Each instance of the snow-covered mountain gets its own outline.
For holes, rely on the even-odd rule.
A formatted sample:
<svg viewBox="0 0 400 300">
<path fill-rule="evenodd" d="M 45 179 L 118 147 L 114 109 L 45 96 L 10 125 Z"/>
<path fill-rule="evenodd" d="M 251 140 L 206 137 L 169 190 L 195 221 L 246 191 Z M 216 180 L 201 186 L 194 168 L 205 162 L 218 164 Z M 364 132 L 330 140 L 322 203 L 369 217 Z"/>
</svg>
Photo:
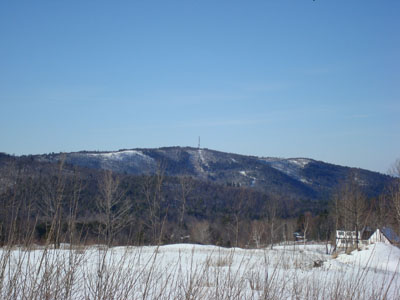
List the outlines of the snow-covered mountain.
<svg viewBox="0 0 400 300">
<path fill-rule="evenodd" d="M 327 198 L 331 193 L 348 175 L 351 170 L 357 172 L 357 180 L 363 183 L 363 187 L 368 195 L 377 195 L 382 189 L 389 177 L 378 173 L 360 169 L 354 169 L 305 158 L 277 158 L 248 156 L 221 152 L 212 150 L 187 147 L 167 147 L 155 149 L 135 149 L 105 152 L 78 152 L 58 154 L 53 154 L 34 156 L 39 161 L 53 162 L 59 160 L 64 156 L 67 163 L 90 168 L 106 169 L 125 174 L 152 174 L 160 170 L 164 171 L 166 175 L 173 176 L 187 175 L 199 179 L 227 185 L 251 187 L 263 191 L 270 191 L 274 193 L 292 193 L 309 198 Z"/>
</svg>

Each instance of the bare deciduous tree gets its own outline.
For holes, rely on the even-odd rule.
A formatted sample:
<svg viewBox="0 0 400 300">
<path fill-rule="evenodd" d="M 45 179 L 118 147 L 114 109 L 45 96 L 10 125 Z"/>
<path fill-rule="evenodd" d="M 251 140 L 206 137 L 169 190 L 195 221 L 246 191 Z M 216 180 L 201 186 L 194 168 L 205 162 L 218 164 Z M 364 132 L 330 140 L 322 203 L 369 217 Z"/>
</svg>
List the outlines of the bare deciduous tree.
<svg viewBox="0 0 400 300">
<path fill-rule="evenodd" d="M 68 218 L 67 222 L 68 226 L 68 240 L 71 245 L 78 241 L 76 234 L 76 221 L 79 203 L 81 197 L 81 193 L 83 189 L 83 184 L 82 180 L 79 175 L 77 170 L 75 167 L 73 182 L 72 181 L 73 188 L 71 193 L 69 196 L 68 214 L 67 218 Z"/>
<path fill-rule="evenodd" d="M 260 248 L 262 244 L 264 233 L 265 235 L 265 225 L 263 221 L 257 220 L 253 220 L 251 223 L 251 238 L 254 243 L 256 248 Z"/>
<path fill-rule="evenodd" d="M 195 221 L 191 222 L 190 230 L 191 240 L 194 242 L 199 243 L 206 244 L 210 243 L 210 225 L 208 221 L 207 220 L 203 220 L 199 221 Z"/>
<path fill-rule="evenodd" d="M 270 248 L 273 249 L 273 247 L 275 239 L 275 234 L 278 209 L 278 200 L 274 198 L 269 201 L 269 202 L 267 206 L 267 219 L 269 230 L 270 244 Z"/>
<path fill-rule="evenodd" d="M 389 174 L 390 174 L 395 177 L 400 178 L 400 159 L 397 159 L 392 165 L 390 169 L 389 170 Z"/>
<path fill-rule="evenodd" d="M 64 193 L 65 191 L 66 179 L 63 172 L 65 160 L 65 156 L 62 156 L 58 164 L 58 171 L 56 176 L 44 178 L 44 182 L 42 182 L 42 194 L 41 201 L 38 203 L 39 209 L 49 223 L 49 228 L 47 232 L 47 239 L 46 243 L 53 243 L 56 248 L 60 247 L 60 242 L 62 225 L 63 201 L 65 197 Z"/>
<path fill-rule="evenodd" d="M 142 185 L 142 192 L 145 198 L 147 205 L 148 211 L 148 215 L 146 219 L 145 224 L 151 231 L 151 236 L 153 244 L 160 244 L 162 239 L 164 228 L 165 223 L 168 211 L 168 206 L 164 209 L 163 205 L 164 199 L 163 194 L 164 172 L 164 167 L 160 164 L 157 169 L 157 173 L 151 176 L 146 176 Z"/>
<path fill-rule="evenodd" d="M 234 210 L 235 226 L 235 247 L 238 247 L 239 243 L 239 232 L 240 228 L 239 226 L 242 212 L 244 199 L 246 195 L 245 196 L 245 191 L 246 190 L 242 189 L 239 196 L 239 201 L 236 206 L 235 204 Z"/>
<path fill-rule="evenodd" d="M 394 213 L 400 230 L 400 182 L 397 182 L 391 189 L 391 197 L 394 210 Z"/>
<path fill-rule="evenodd" d="M 389 195 L 391 200 L 394 214 L 398 224 L 399 230 L 400 232 L 400 159 L 398 159 L 393 165 L 390 170 L 390 174 L 396 177 L 396 178 L 390 187 L 389 191 Z"/>
<path fill-rule="evenodd" d="M 347 230 L 355 231 L 356 246 L 358 249 L 359 243 L 359 236 L 361 231 L 366 225 L 369 216 L 369 212 L 365 196 L 362 191 L 360 185 L 362 184 L 362 180 L 359 178 L 357 173 L 351 172 L 346 182 L 342 185 L 340 190 L 340 194 L 337 205 L 339 219 L 341 219 L 341 225 Z"/>
<path fill-rule="evenodd" d="M 307 236 L 310 226 L 311 226 L 312 216 L 311 212 L 305 212 L 304 215 L 303 228 L 304 226 L 304 247 L 305 245 L 307 240 Z"/>
<path fill-rule="evenodd" d="M 184 218 L 186 211 L 186 207 L 187 199 L 191 192 L 193 188 L 193 182 L 190 177 L 188 177 L 184 176 L 179 178 L 180 188 L 180 198 L 181 206 L 179 218 L 179 225 L 178 223 L 180 239 L 182 239 L 183 230 L 184 222 Z"/>
<path fill-rule="evenodd" d="M 113 243 L 114 236 L 118 233 L 131 222 L 130 211 L 131 213 L 132 204 L 126 196 L 127 191 L 121 185 L 120 178 L 107 169 L 98 183 L 99 189 L 99 196 L 96 203 L 98 212 L 101 217 L 101 222 L 103 226 L 101 229 L 104 235 L 106 244 L 109 246 Z"/>
</svg>

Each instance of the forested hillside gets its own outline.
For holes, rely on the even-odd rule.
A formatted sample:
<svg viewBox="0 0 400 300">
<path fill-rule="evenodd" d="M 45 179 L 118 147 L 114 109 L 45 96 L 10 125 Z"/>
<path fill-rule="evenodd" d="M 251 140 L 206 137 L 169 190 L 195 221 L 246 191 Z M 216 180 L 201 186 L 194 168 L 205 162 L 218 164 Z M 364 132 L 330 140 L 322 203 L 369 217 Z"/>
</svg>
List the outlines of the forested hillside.
<svg viewBox="0 0 400 300">
<path fill-rule="evenodd" d="M 146 244 L 186 242 L 210 243 L 228 246 L 251 246 L 292 239 L 294 231 L 304 231 L 306 224 L 309 236 L 318 239 L 330 238 L 335 226 L 333 207 L 338 196 L 349 183 L 357 187 L 365 200 L 364 216 L 378 206 L 386 211 L 390 206 L 380 205 L 385 202 L 383 195 L 393 180 L 391 177 L 368 171 L 337 166 L 308 159 L 280 159 L 251 157 L 193 148 L 162 148 L 164 149 L 126 150 L 118 152 L 86 152 L 17 157 L 4 154 L 0 154 L 0 199 L 1 241 L 26 241 L 28 234 L 31 241 L 40 242 L 51 241 L 57 244 L 64 242 L 77 242 L 119 244 Z"/>
</svg>

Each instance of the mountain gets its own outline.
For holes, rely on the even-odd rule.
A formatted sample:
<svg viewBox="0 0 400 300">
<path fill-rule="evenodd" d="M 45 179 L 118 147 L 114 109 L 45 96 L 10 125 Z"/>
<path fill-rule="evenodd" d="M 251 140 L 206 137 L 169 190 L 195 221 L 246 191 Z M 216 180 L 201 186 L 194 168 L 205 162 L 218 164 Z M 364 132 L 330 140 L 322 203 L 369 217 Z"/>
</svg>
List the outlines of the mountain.
<svg viewBox="0 0 400 300">
<path fill-rule="evenodd" d="M 385 185 L 391 180 L 389 176 L 367 170 L 347 167 L 331 164 L 307 158 L 278 158 L 249 156 L 222 152 L 213 150 L 187 147 L 167 147 L 155 149 L 126 149 L 109 152 L 92 152 L 88 151 L 30 156 L 34 161 L 49 163 L 55 162 L 65 158 L 66 163 L 87 168 L 98 169 L 108 169 L 118 173 L 132 175 L 153 174 L 160 170 L 164 171 L 167 176 L 190 176 L 198 180 L 231 186 L 248 187 L 260 192 L 287 197 L 323 201 L 328 201 L 339 185 L 347 179 L 350 173 L 354 174 L 359 185 L 369 197 L 375 197 L 381 193 Z"/>
<path fill-rule="evenodd" d="M 104 212 L 99 210 L 99 201 L 104 198 L 105 178 L 104 169 L 112 170 L 114 181 L 110 186 L 120 193 L 129 205 L 129 226 L 123 227 L 116 237 L 118 244 L 133 239 L 137 243 L 155 243 L 162 234 L 162 241 L 178 243 L 189 237 L 187 241 L 225 245 L 247 245 L 254 230 L 268 229 L 271 215 L 279 216 L 281 226 L 275 227 L 281 231 L 276 236 L 291 236 L 291 231 L 301 230 L 302 215 L 306 212 L 311 212 L 315 225 L 311 234 L 317 240 L 335 230 L 327 213 L 333 196 L 343 184 L 352 179 L 368 198 L 377 197 L 394 178 L 366 170 L 335 165 L 307 158 L 278 158 L 249 156 L 187 147 L 170 147 L 156 149 L 135 149 L 106 152 L 91 152 L 87 151 L 66 153 L 20 156 L 12 156 L 0 152 L 0 245 L 14 225 L 22 238 L 29 228 L 34 228 L 34 240 L 43 242 L 50 230 L 49 223 L 57 215 L 64 240 L 68 240 L 65 230 L 71 226 L 70 217 L 73 212 L 74 225 L 82 236 L 93 242 L 98 242 L 100 226 L 104 225 Z M 267 231 L 262 231 L 264 241 L 271 241 Z M 373 211 L 374 200 L 367 202 Z M 151 176 L 162 172 L 166 176 Z M 123 207 L 121 202 L 112 208 Z"/>
</svg>

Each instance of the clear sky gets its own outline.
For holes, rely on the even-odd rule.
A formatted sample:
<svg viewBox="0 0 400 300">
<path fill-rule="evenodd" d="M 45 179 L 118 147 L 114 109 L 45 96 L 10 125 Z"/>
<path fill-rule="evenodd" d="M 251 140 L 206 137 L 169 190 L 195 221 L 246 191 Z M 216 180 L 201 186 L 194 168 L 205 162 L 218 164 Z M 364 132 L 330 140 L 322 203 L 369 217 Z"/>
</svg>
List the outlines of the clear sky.
<svg viewBox="0 0 400 300">
<path fill-rule="evenodd" d="M 12 154 L 32 154 L 64 151 L 101 150 L 170 146 L 196 146 L 201 135 L 201 146 L 222 151 L 261 156 L 307 157 L 338 164 L 385 172 L 400 155 L 400 0 L 258 0 L 104 1 L 6 1 L 0 1 L 0 151 Z"/>
</svg>

